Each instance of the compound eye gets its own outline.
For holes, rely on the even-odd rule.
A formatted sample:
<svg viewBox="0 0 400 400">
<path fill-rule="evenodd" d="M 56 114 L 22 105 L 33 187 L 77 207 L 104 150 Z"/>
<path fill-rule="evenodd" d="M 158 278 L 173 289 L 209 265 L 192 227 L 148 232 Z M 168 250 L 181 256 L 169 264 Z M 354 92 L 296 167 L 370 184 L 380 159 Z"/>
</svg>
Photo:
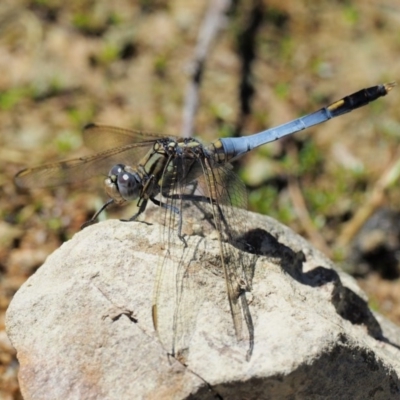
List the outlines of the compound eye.
<svg viewBox="0 0 400 400">
<path fill-rule="evenodd" d="M 121 164 L 115 164 L 111 169 L 108 177 L 105 182 L 106 186 L 107 193 L 114 199 L 120 202 L 124 200 L 134 200 L 139 196 L 139 192 L 141 187 L 141 179 L 138 173 L 132 168 L 128 166 Z"/>
<path fill-rule="evenodd" d="M 140 176 L 135 172 L 129 172 L 125 169 L 119 173 L 117 182 L 116 184 L 121 195 L 125 200 L 132 200 L 136 199 L 139 195 L 140 190 L 142 186 Z"/>
<path fill-rule="evenodd" d="M 116 182 L 120 173 L 124 171 L 125 169 L 125 165 L 121 164 L 117 164 L 113 166 L 109 172 L 108 176 L 111 180 L 112 182 Z"/>
</svg>

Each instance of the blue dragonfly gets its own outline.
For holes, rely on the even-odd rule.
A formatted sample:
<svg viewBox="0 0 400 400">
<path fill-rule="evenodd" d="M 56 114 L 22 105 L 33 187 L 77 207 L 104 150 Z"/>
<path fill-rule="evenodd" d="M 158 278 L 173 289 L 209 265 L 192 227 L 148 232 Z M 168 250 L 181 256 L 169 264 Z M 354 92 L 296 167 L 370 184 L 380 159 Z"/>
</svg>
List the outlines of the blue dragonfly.
<svg viewBox="0 0 400 400">
<path fill-rule="evenodd" d="M 211 217 L 212 225 L 218 237 L 220 252 L 220 274 L 225 279 L 227 295 L 236 341 L 247 343 L 247 360 L 251 357 L 254 344 L 254 328 L 246 295 L 251 289 L 251 277 L 234 249 L 240 235 L 244 233 L 245 226 L 237 217 L 237 209 L 247 208 L 247 194 L 244 185 L 232 170 L 230 163 L 257 147 L 355 110 L 389 93 L 396 83 L 387 83 L 360 90 L 314 112 L 281 125 L 246 137 L 223 138 L 205 146 L 195 139 L 166 136 L 147 132 L 130 130 L 109 126 L 90 124 L 83 129 L 84 144 L 95 151 L 93 155 L 22 170 L 15 177 L 16 184 L 23 188 L 31 188 L 60 185 L 82 181 L 97 175 L 107 175 L 105 182 L 106 191 L 110 198 L 85 226 L 94 223 L 101 212 L 112 203 L 120 205 L 137 199 L 138 212 L 129 219 L 136 220 L 150 202 L 158 206 L 161 213 L 162 239 L 166 249 L 166 254 L 157 269 L 153 299 L 152 314 L 154 326 L 165 349 L 174 356 L 185 359 L 196 320 L 205 293 L 194 290 L 193 278 L 200 273 L 201 266 L 195 267 L 184 257 L 186 242 L 183 226 L 193 206 L 201 205 Z M 173 237 L 178 237 L 182 243 L 181 250 L 173 250 Z"/>
</svg>

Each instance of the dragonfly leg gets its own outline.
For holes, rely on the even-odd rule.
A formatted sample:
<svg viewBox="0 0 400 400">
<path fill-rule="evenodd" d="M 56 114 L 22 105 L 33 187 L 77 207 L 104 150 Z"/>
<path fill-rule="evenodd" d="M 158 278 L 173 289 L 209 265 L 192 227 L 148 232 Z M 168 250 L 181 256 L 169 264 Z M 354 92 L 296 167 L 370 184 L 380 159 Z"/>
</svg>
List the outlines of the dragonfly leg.
<svg viewBox="0 0 400 400">
<path fill-rule="evenodd" d="M 162 208 L 168 209 L 179 215 L 180 213 L 178 209 L 178 208 L 160 201 L 154 198 L 150 198 L 151 201 L 156 205 Z"/>
<path fill-rule="evenodd" d="M 178 208 L 169 204 L 167 204 L 156 199 L 150 196 L 150 200 L 156 205 L 160 207 L 171 211 L 178 215 L 179 220 L 178 225 L 178 236 L 185 246 L 186 248 L 187 244 L 187 243 L 182 234 L 182 216 Z M 172 196 L 169 198 L 173 198 Z"/>
<path fill-rule="evenodd" d="M 136 213 L 130 218 L 126 220 L 125 219 L 121 219 L 120 221 L 125 222 L 135 221 L 139 215 L 143 213 L 147 205 L 148 200 L 144 198 L 142 202 L 138 201 L 139 209 L 137 213 Z"/>
<path fill-rule="evenodd" d="M 83 229 L 97 222 L 96 220 L 101 213 L 102 212 L 111 204 L 114 203 L 114 199 L 109 199 L 93 216 L 92 218 L 81 225 L 80 229 Z"/>
</svg>

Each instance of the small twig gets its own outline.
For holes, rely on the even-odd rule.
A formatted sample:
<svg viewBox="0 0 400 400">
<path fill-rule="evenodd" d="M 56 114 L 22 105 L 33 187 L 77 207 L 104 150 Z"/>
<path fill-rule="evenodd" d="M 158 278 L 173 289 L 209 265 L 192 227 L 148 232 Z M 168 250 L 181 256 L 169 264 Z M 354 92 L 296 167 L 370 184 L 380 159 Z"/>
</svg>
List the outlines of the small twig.
<svg viewBox="0 0 400 400">
<path fill-rule="evenodd" d="M 210 0 L 208 9 L 199 32 L 194 56 L 191 62 L 191 70 L 190 72 L 191 78 L 186 91 L 183 114 L 182 133 L 182 137 L 191 137 L 193 133 L 194 119 L 198 106 L 198 94 L 204 69 L 206 59 L 212 44 L 215 40 L 220 30 L 225 26 L 226 14 L 231 4 L 231 0 Z"/>
<path fill-rule="evenodd" d="M 302 227 L 313 244 L 326 255 L 330 258 L 332 255 L 332 251 L 318 231 L 311 218 L 302 192 L 297 178 L 292 175 L 289 175 L 288 182 L 288 190 L 296 214 L 300 222 Z M 289 156 L 294 160 L 298 160 L 298 151 L 294 145 L 289 142 L 287 147 Z"/>
<path fill-rule="evenodd" d="M 257 48 L 257 33 L 263 21 L 264 13 L 264 4 L 262 0 L 253 0 L 251 11 L 243 28 L 238 37 L 238 51 L 241 61 L 241 78 L 239 90 L 240 108 L 240 113 L 236 125 L 235 136 L 239 136 L 245 123 L 247 116 L 251 114 L 251 101 L 255 94 L 255 89 L 253 81 L 253 62 L 257 56 L 256 54 Z"/>
<path fill-rule="evenodd" d="M 372 190 L 369 195 L 366 196 L 366 202 L 358 210 L 350 221 L 346 223 L 336 243 L 336 247 L 342 248 L 348 245 L 371 215 L 381 206 L 385 199 L 387 189 L 398 181 L 400 176 L 400 150 L 394 156 L 393 161 L 389 164 Z"/>
<path fill-rule="evenodd" d="M 290 175 L 288 182 L 288 188 L 291 200 L 296 214 L 300 222 L 302 227 L 307 234 L 311 242 L 321 251 L 330 258 L 332 256 L 332 252 L 322 236 L 320 235 L 313 222 L 308 211 L 302 192 L 300 188 L 298 180 L 294 177 Z"/>
</svg>

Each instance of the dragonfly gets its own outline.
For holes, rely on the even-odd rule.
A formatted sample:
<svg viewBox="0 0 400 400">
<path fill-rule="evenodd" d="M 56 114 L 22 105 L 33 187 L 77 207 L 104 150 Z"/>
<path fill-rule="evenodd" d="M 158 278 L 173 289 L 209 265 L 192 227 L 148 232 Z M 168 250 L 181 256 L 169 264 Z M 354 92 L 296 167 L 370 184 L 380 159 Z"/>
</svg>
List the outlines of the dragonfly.
<svg viewBox="0 0 400 400">
<path fill-rule="evenodd" d="M 161 212 L 162 239 L 166 252 L 157 268 L 154 289 L 152 312 L 153 324 L 161 342 L 170 355 L 186 357 L 201 303 L 199 290 L 194 291 L 196 275 L 202 268 L 200 264 L 193 268 L 193 260 L 183 255 L 188 243 L 183 227 L 192 205 L 201 206 L 209 213 L 219 244 L 219 275 L 224 278 L 235 340 L 246 345 L 246 359 L 250 359 L 254 345 L 254 328 L 246 295 L 251 291 L 251 277 L 234 248 L 238 243 L 238 237 L 245 226 L 237 217 L 237 209 L 247 209 L 247 193 L 244 185 L 232 169 L 231 163 L 257 147 L 355 110 L 389 93 L 396 84 L 392 82 L 360 90 L 314 112 L 280 125 L 249 136 L 222 138 L 208 145 L 203 145 L 197 139 L 168 136 L 101 125 L 89 124 L 83 130 L 84 145 L 95 151 L 93 155 L 21 170 L 15 177 L 16 185 L 23 188 L 47 187 L 83 181 L 97 175 L 105 174 L 105 190 L 110 198 L 85 226 L 94 223 L 101 212 L 112 204 L 122 205 L 131 201 L 137 201 L 138 210 L 128 221 L 135 221 L 145 210 L 150 200 Z M 182 245 L 180 250 L 173 250 L 173 238 L 178 238 Z"/>
</svg>

